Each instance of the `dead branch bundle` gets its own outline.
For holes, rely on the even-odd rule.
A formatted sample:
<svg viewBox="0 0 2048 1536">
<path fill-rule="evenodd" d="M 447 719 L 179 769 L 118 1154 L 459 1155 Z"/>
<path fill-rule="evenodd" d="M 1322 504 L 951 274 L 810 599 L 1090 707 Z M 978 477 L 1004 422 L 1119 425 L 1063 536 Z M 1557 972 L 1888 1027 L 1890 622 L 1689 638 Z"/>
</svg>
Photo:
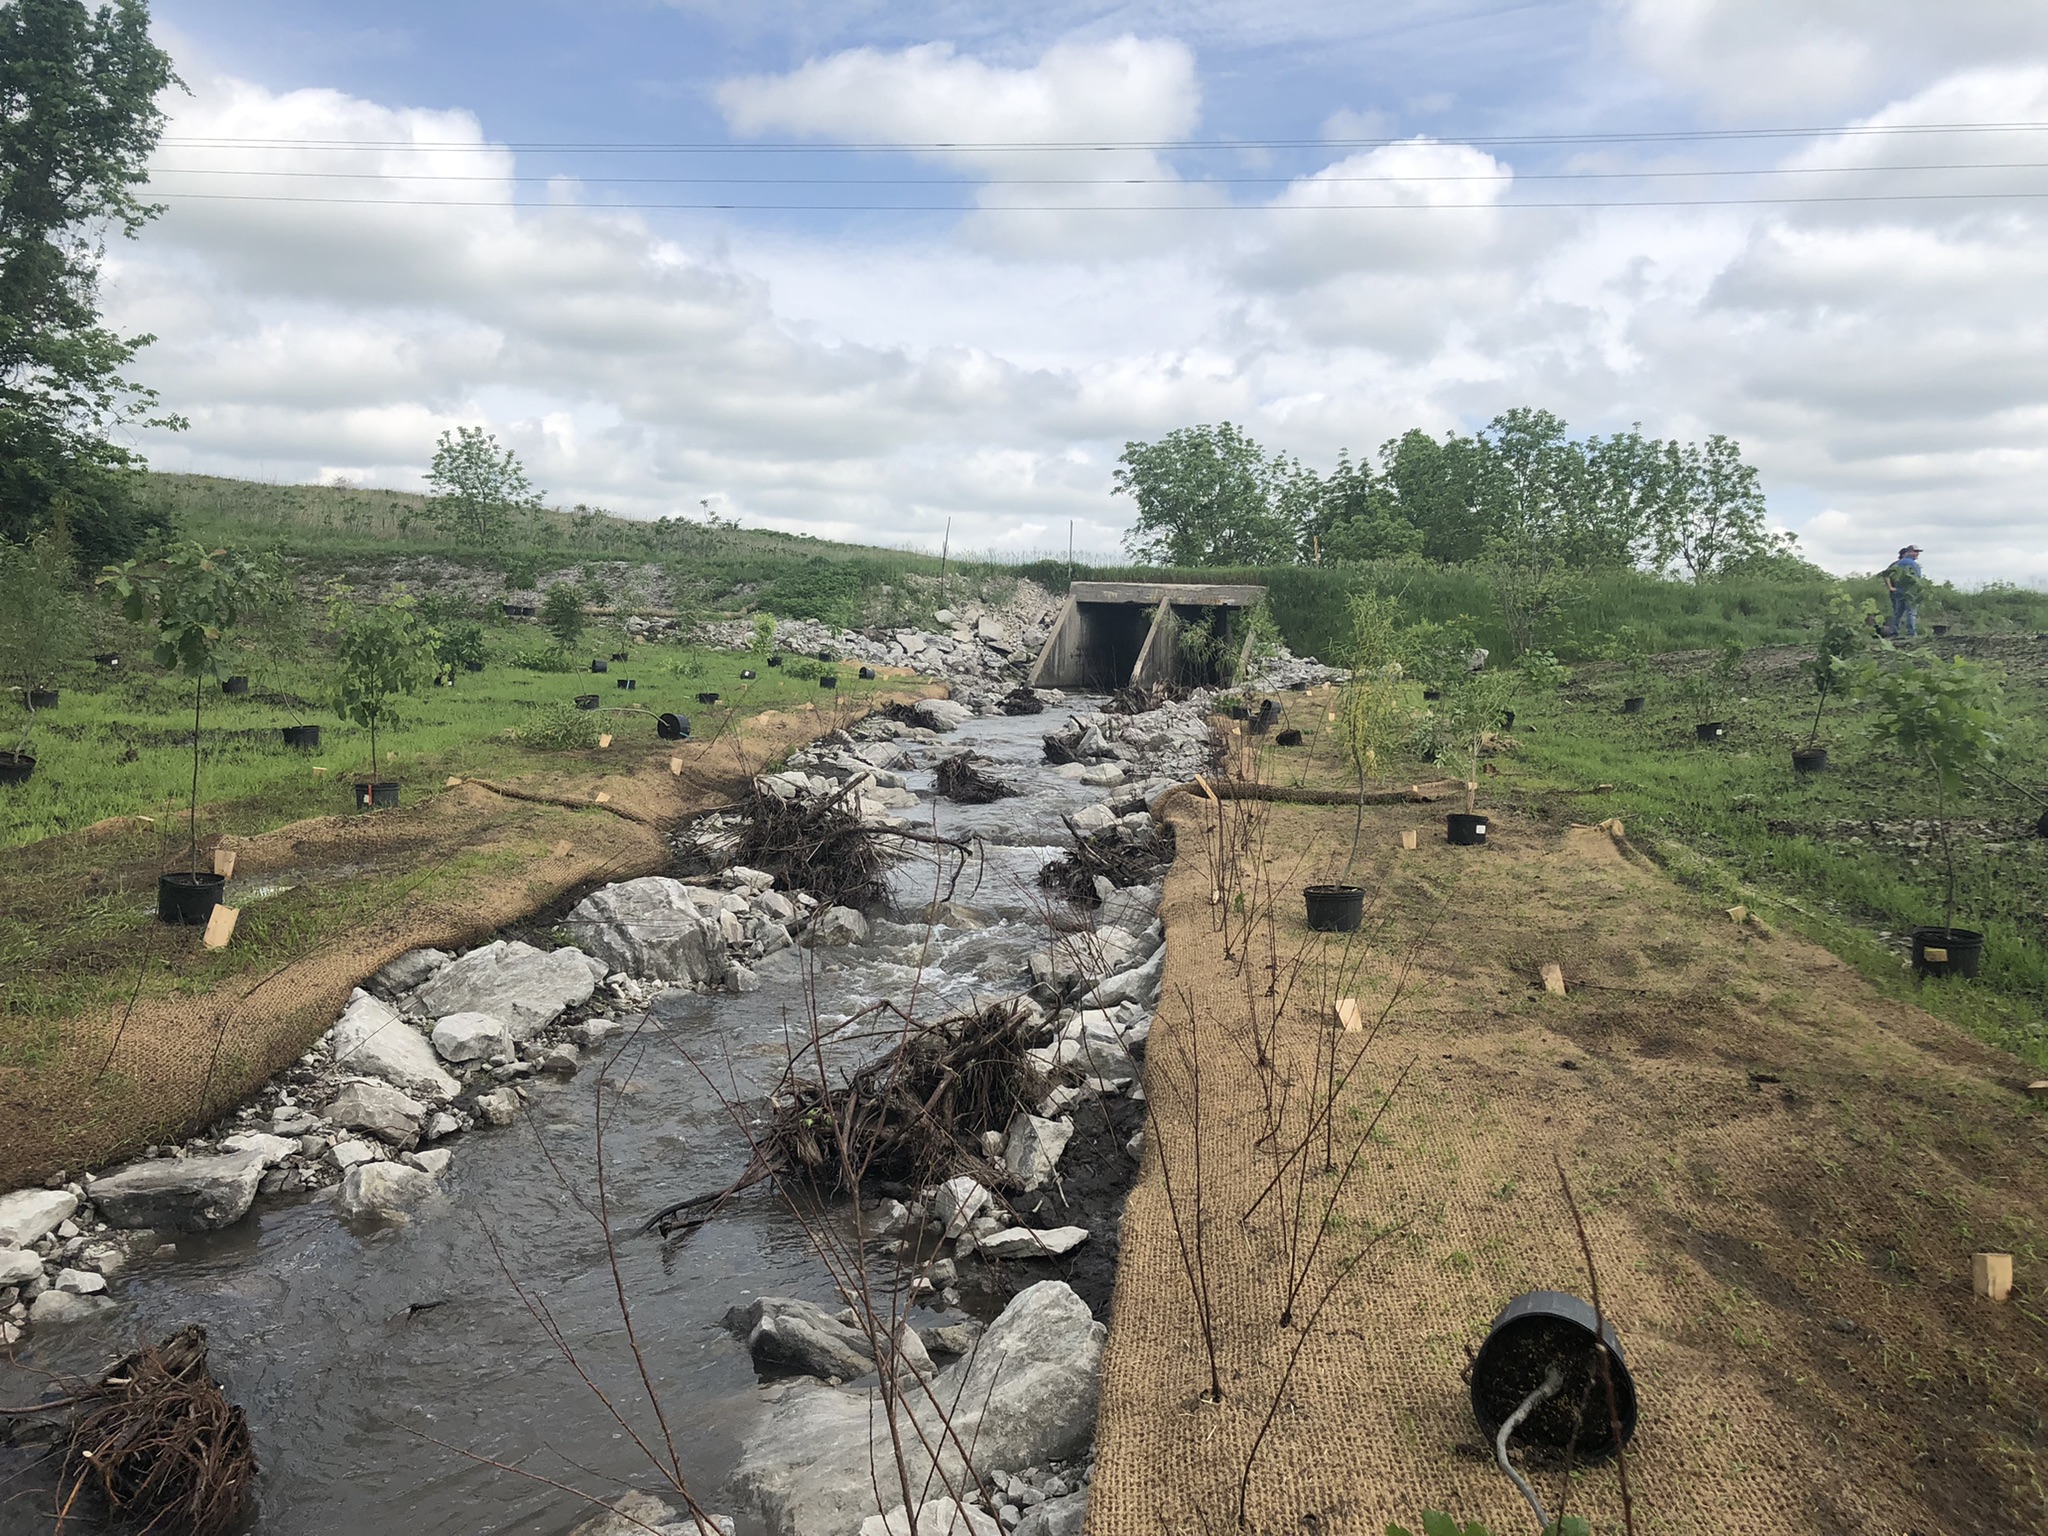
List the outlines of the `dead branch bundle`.
<svg viewBox="0 0 2048 1536">
<path fill-rule="evenodd" d="M 1071 727 L 1048 733 L 1043 738 L 1043 755 L 1046 762 L 1053 765 L 1064 765 L 1080 761 L 1077 749 L 1078 742 L 1082 733 L 1076 728 Z"/>
<path fill-rule="evenodd" d="M 878 904 L 887 898 L 886 872 L 902 848 L 890 829 L 864 821 L 848 788 L 824 797 L 797 796 L 786 800 L 756 786 L 745 808 L 745 818 L 738 831 L 731 862 L 773 874 L 779 889 L 810 892 L 831 904 L 858 908 Z"/>
<path fill-rule="evenodd" d="M 1023 685 L 1013 689 L 999 701 L 998 707 L 1005 716 L 1027 716 L 1042 713 L 1047 706 L 1034 690 Z"/>
<path fill-rule="evenodd" d="M 62 1479 L 64 1508 L 88 1490 L 102 1501 L 110 1518 L 139 1532 L 175 1536 L 215 1536 L 235 1528 L 242 1519 L 257 1469 L 245 1415 L 227 1400 L 207 1367 L 207 1339 L 204 1328 L 189 1326 L 123 1359 L 101 1383 L 79 1395 L 84 1408 L 68 1441 Z"/>
<path fill-rule="evenodd" d="M 1073 842 L 1071 851 L 1048 862 L 1040 871 L 1040 885 L 1074 903 L 1091 907 L 1102 904 L 1096 881 L 1099 876 L 1118 888 L 1146 884 L 1160 877 L 1173 860 L 1177 840 L 1172 825 L 1154 823 L 1139 829 L 1116 824 L 1084 835 L 1068 821 L 1068 829 Z"/>
<path fill-rule="evenodd" d="M 1171 703 L 1184 702 L 1192 692 L 1186 685 L 1162 681 L 1140 685 L 1129 685 L 1112 691 L 1102 707 L 1104 713 L 1134 715 L 1152 711 Z"/>
<path fill-rule="evenodd" d="M 848 1193 L 865 1181 L 920 1186 L 965 1171 L 992 1186 L 1003 1178 L 1002 1168 L 983 1157 L 980 1140 L 985 1132 L 1005 1130 L 1015 1110 L 1040 1104 L 1048 1086 L 1026 1053 L 1043 1026 L 1026 1010 L 1005 1002 L 931 1023 L 901 1020 L 891 1047 L 832 1087 L 814 1058 L 794 1058 L 769 1098 L 747 1170 L 726 1189 L 678 1202 L 651 1216 L 646 1226 L 669 1234 L 703 1224 L 730 1197 L 769 1178 L 782 1179 L 818 1193 Z"/>
<path fill-rule="evenodd" d="M 940 760 L 936 767 L 935 788 L 940 795 L 961 804 L 983 804 L 1018 795 L 1019 790 L 986 771 L 985 761 L 975 759 L 971 753 L 962 753 Z"/>
</svg>

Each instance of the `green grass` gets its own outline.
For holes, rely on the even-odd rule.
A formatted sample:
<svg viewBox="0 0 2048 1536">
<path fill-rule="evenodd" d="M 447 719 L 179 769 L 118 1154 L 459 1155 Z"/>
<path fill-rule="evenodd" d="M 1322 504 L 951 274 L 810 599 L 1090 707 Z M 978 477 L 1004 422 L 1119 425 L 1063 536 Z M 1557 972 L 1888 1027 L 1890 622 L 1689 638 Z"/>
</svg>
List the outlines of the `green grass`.
<svg viewBox="0 0 2048 1536">
<path fill-rule="evenodd" d="M 452 687 L 430 689 L 410 700 L 400 729 L 379 732 L 380 775 L 418 786 L 437 785 L 445 775 L 489 777 L 527 772 L 561 760 L 508 737 L 542 707 L 598 693 L 597 727 L 622 739 L 655 736 L 655 714 L 675 710 L 705 725 L 716 713 L 856 701 L 886 684 L 861 682 L 854 666 L 838 667 L 838 695 L 744 655 L 664 645 L 639 645 L 608 674 L 532 672 L 506 664 L 507 655 L 544 647 L 544 633 L 527 624 L 488 632 L 491 660 L 483 673 L 459 673 Z M 0 847 L 19 846 L 117 816 L 154 815 L 167 841 L 172 821 L 182 830 L 192 779 L 192 685 L 141 660 L 138 647 L 118 674 L 86 666 L 63 679 L 60 704 L 34 718 L 37 770 L 27 784 L 0 791 Z M 252 680 L 249 697 L 227 697 L 212 683 L 203 689 L 200 773 L 201 833 L 255 834 L 299 818 L 351 808 L 350 778 L 369 771 L 369 732 L 341 721 L 323 702 L 332 689 L 332 672 L 318 644 L 251 648 L 234 667 Z M 322 748 L 310 753 L 283 746 L 280 727 L 301 722 L 321 725 Z M 27 721 L 19 701 L 0 702 L 0 737 L 10 742 Z M 696 704 L 698 691 L 717 691 L 724 699 L 714 710 Z M 614 642 L 602 637 L 578 658 L 605 654 Z M 616 689 L 620 675 L 638 682 L 632 692 Z M 748 683 L 737 674 L 750 666 L 761 675 Z"/>
</svg>

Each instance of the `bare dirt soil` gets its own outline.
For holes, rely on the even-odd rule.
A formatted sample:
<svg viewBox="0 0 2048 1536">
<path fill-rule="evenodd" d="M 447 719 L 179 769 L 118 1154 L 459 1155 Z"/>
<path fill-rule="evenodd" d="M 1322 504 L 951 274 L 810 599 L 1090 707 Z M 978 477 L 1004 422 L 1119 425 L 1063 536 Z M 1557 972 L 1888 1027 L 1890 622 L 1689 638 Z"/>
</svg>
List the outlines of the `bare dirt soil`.
<svg viewBox="0 0 2048 1536">
<path fill-rule="evenodd" d="M 2041 1478 L 2048 1355 L 2040 1245 L 2048 1213 L 2041 1123 L 2019 1062 L 1871 985 L 1803 938 L 1739 921 L 1675 885 L 1612 831 L 1495 817 L 1486 848 L 1448 846 L 1440 810 L 1369 808 L 1356 875 L 1371 900 L 1361 943 L 1309 934 L 1299 888 L 1338 875 L 1351 852 L 1352 811 L 1173 799 L 1181 856 L 1167 885 L 1168 963 L 1145 1073 L 1155 1122 L 1124 1222 L 1088 1532 L 1095 1536 L 1233 1527 L 1242 1483 L 1252 1530 L 1379 1533 L 1435 1507 L 1502 1533 L 1534 1524 L 1476 1430 L 1464 1371 L 1500 1307 L 1524 1290 L 1589 1291 L 1559 1165 L 1582 1205 L 1607 1310 L 1627 1350 L 1643 1410 L 1627 1463 L 1637 1531 L 1963 1534 L 2048 1529 Z M 1341 1179 L 1313 1152 L 1312 1176 L 1253 1206 L 1306 1133 L 1333 1040 L 1340 1060 L 1369 1045 L 1329 1124 Z M 1202 1402 L 1209 1367 L 1163 1174 L 1170 1172 L 1183 1240 L 1199 1226 L 1225 1396 Z M 1603 1533 L 1624 1528 L 1612 1464 L 1576 1476 L 1568 1504 Z M 1972 1294 L 1972 1252 L 2012 1252 L 2018 1287 L 2004 1305 Z M 1330 1300 L 1307 1329 L 1278 1321 L 1294 1274 L 1307 1275 L 1295 1318 Z M 1340 992 L 1364 1002 L 1365 1030 L 1342 1034 L 1331 1007 Z M 1538 1460 L 1531 1471 L 1555 1515 L 1564 1469 Z M 1277 1011 L 1266 1070 L 1249 1022 Z M 1545 991 L 1539 968 L 1555 963 L 1567 995 Z"/>
<path fill-rule="evenodd" d="M 87 1007 L 10 1013 L 0 1083 L 0 1189 L 99 1164 L 205 1124 L 307 1048 L 337 1018 L 351 990 L 395 956 L 418 946 L 464 947 L 586 888 L 667 868 L 665 829 L 679 819 L 730 802 L 753 772 L 850 717 L 809 709 L 727 719 L 693 742 L 622 741 L 603 751 L 563 754 L 559 770 L 502 783 L 454 782 L 412 804 L 373 814 L 314 818 L 229 843 L 237 858 L 224 901 L 243 912 L 232 943 L 222 952 L 202 949 L 199 931 L 151 924 L 100 931 L 91 919 L 98 902 L 149 903 L 165 860 L 159 828 L 138 822 L 110 825 L 18 850 L 2 897 L 12 918 L 50 914 L 39 926 L 50 939 L 35 961 L 53 992 L 86 984 Z M 917 685 L 874 701 L 923 698 L 935 690 Z"/>
</svg>

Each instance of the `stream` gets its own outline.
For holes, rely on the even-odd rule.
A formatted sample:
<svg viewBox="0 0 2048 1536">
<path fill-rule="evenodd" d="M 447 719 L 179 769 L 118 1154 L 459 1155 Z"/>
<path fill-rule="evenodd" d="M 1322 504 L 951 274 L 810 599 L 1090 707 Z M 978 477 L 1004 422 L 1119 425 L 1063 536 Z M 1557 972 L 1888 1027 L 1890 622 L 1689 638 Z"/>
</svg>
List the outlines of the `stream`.
<svg viewBox="0 0 2048 1536">
<path fill-rule="evenodd" d="M 457 1137 L 445 1195 L 413 1211 L 412 1221 L 359 1236 L 337 1219 L 324 1195 L 260 1200 L 247 1218 L 223 1232 L 177 1235 L 175 1258 L 137 1261 L 112 1286 L 120 1309 L 88 1324 L 34 1330 L 18 1349 L 20 1366 L 97 1376 L 118 1353 L 191 1322 L 208 1329 L 214 1370 L 251 1422 L 261 1474 L 253 1529 L 277 1536 L 404 1531 L 561 1534 L 592 1514 L 590 1507 L 507 1466 L 607 1497 L 625 1486 L 661 1487 L 646 1458 L 544 1333 L 512 1282 L 554 1319 L 592 1378 L 651 1445 L 661 1441 L 624 1332 L 596 1208 L 594 1092 L 607 1081 L 606 1177 L 620 1276 L 686 1478 L 707 1508 L 734 1514 L 721 1490 L 760 1396 L 752 1361 L 720 1324 L 726 1309 L 754 1294 L 790 1295 L 839 1306 L 803 1232 L 765 1185 L 674 1248 L 632 1233 L 649 1210 L 730 1181 L 746 1163 L 745 1140 L 684 1053 L 753 1095 L 779 1074 L 787 1031 L 802 1039 L 811 1003 L 829 1017 L 888 996 L 928 1017 L 1020 988 L 1027 955 L 1047 942 L 1037 870 L 1068 843 L 1059 815 L 1119 794 L 1061 779 L 1042 760 L 1041 735 L 1065 716 L 975 718 L 916 754 L 914 824 L 985 840 L 953 893 L 964 921 L 930 930 L 877 920 L 870 944 L 776 955 L 750 995 L 662 992 L 649 1004 L 650 1023 L 612 1061 L 599 1051 L 575 1079 L 545 1083 L 521 1124 Z M 932 800 L 932 760 L 970 747 L 1026 793 L 981 807 Z M 0 1451 L 0 1534 L 48 1532 L 47 1482 L 15 1451 Z M 921 911 L 941 874 L 922 848 L 892 876 L 899 906 Z M 29 1401 L 39 1386 L 16 1371 L 4 1390 L 7 1402 Z M 934 1310 L 919 1323 L 959 1320 Z"/>
</svg>

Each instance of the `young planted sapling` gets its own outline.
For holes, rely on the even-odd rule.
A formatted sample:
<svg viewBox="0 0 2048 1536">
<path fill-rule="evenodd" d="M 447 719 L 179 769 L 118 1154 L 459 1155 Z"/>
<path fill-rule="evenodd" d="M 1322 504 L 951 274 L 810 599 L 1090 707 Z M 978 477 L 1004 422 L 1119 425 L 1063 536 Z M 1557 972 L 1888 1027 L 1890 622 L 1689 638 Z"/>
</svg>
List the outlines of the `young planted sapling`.
<svg viewBox="0 0 2048 1536">
<path fill-rule="evenodd" d="M 397 724 L 401 699 L 419 691 L 436 676 L 439 633 L 422 621 L 408 598 L 368 609 L 353 604 L 346 589 L 336 589 L 329 608 L 337 632 L 336 651 L 339 667 L 334 704 L 338 716 L 370 731 L 370 785 L 378 783 L 378 733 Z"/>
<path fill-rule="evenodd" d="M 1852 680 L 1853 663 L 1869 646 L 1875 627 L 1869 621 L 1877 615 L 1876 603 L 1866 598 L 1861 604 L 1839 593 L 1831 598 L 1816 641 L 1815 650 L 1803 667 L 1816 692 L 1817 704 L 1809 734 L 1808 747 L 1817 747 L 1822 716 L 1830 700 Z"/>
<path fill-rule="evenodd" d="M 550 589 L 542 603 L 539 617 L 543 625 L 555 639 L 557 647 L 565 653 L 572 650 L 587 628 L 587 623 L 582 594 L 569 584 L 558 584 Z"/>
<path fill-rule="evenodd" d="M 91 637 L 83 603 L 75 588 L 70 552 L 61 536 L 47 533 L 22 546 L 0 540 L 0 676 L 19 689 L 28 713 L 14 750 L 18 760 L 34 758 L 33 730 L 38 696 L 53 689 L 65 664 L 76 661 Z"/>
<path fill-rule="evenodd" d="M 1504 674 L 1490 672 L 1475 673 L 1444 700 L 1444 713 L 1450 723 L 1460 750 L 1466 758 L 1467 813 L 1475 809 L 1480 758 L 1486 737 L 1499 729 L 1509 703 L 1511 682 Z"/>
<path fill-rule="evenodd" d="M 1923 656 L 1908 661 L 1895 656 L 1889 665 L 1866 663 L 1856 675 L 1855 697 L 1871 709 L 1866 728 L 1874 741 L 1896 750 L 1934 791 L 1936 830 L 1942 846 L 1945 874 L 1943 935 L 1953 935 L 1957 878 L 1947 806 L 1974 774 L 1994 769 L 2003 758 L 2008 732 L 2001 681 L 1991 669 L 1958 656 L 1946 662 Z"/>
</svg>

